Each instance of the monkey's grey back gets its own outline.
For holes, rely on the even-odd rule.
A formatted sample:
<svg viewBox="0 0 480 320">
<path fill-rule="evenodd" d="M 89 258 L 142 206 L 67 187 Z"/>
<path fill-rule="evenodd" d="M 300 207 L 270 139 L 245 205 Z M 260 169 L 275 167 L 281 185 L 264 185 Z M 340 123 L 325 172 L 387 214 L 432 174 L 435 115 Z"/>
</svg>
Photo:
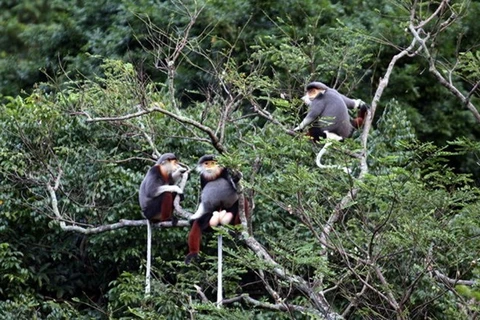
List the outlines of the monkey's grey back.
<svg viewBox="0 0 480 320">
<path fill-rule="evenodd" d="M 350 136 L 353 131 L 353 127 L 350 122 L 350 117 L 348 113 L 347 107 L 341 95 L 335 90 L 329 89 L 322 95 L 313 100 L 311 108 L 318 108 L 320 111 L 320 116 L 314 125 L 320 127 L 324 130 L 335 133 L 345 138 Z M 324 120 L 320 119 L 324 117 Z"/>
<path fill-rule="evenodd" d="M 139 201 L 142 211 L 145 211 L 154 194 L 159 186 L 166 184 L 159 175 L 154 173 L 159 169 L 155 167 L 150 168 L 146 174 L 140 186 L 139 193 Z"/>
<path fill-rule="evenodd" d="M 233 186 L 233 182 L 221 177 L 221 178 L 211 181 L 207 183 L 202 191 L 201 202 L 203 203 L 204 207 L 207 212 L 212 212 L 219 209 L 227 209 L 232 207 L 238 199 L 238 194 Z"/>
</svg>

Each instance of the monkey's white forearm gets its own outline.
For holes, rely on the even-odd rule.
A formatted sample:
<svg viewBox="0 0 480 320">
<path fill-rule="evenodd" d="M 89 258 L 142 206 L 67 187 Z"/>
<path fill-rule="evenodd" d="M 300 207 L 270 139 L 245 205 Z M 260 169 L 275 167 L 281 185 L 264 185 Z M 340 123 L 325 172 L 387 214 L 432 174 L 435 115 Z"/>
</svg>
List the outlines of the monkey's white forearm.
<svg viewBox="0 0 480 320">
<path fill-rule="evenodd" d="M 355 104 L 354 109 L 356 109 L 360 107 L 366 103 L 360 99 L 356 99 L 354 100 Z"/>
<path fill-rule="evenodd" d="M 297 127 L 292 130 L 296 131 L 303 130 L 304 128 L 314 121 L 314 119 L 310 117 L 307 116 Z"/>
<path fill-rule="evenodd" d="M 341 96 L 346 105 L 348 109 L 352 109 L 354 110 L 365 104 L 361 99 L 351 99 L 341 94 Z"/>
<path fill-rule="evenodd" d="M 181 194 L 183 193 L 183 191 L 179 186 L 175 185 L 164 185 L 159 187 L 158 188 L 153 197 L 156 197 L 165 192 L 173 192 Z"/>
<path fill-rule="evenodd" d="M 172 177 L 174 181 L 177 181 L 183 173 L 187 171 L 187 169 L 182 167 L 179 167 L 179 168 L 175 170 L 176 171 L 172 173 Z"/>
</svg>

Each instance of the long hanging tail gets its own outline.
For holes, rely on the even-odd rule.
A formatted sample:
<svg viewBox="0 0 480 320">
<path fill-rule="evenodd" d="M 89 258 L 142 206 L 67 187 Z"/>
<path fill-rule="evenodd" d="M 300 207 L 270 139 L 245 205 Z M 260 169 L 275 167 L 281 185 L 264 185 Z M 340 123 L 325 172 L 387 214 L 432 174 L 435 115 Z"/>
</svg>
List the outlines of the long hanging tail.
<svg viewBox="0 0 480 320">
<path fill-rule="evenodd" d="M 344 171 L 344 172 L 348 174 L 351 172 L 348 168 L 336 165 L 323 165 L 321 161 L 323 156 L 326 152 L 328 148 L 332 145 L 332 140 L 337 140 L 338 142 L 342 138 L 335 134 L 333 134 L 327 131 L 325 131 L 326 135 L 327 135 L 327 139 L 325 144 L 319 152 L 316 157 L 316 161 L 315 162 L 317 166 L 321 169 L 340 169 Z"/>
<path fill-rule="evenodd" d="M 223 239 L 221 234 L 218 235 L 217 256 L 218 254 L 217 269 L 217 308 L 220 308 L 222 304 L 223 296 Z"/>
<path fill-rule="evenodd" d="M 351 120 L 351 123 L 353 127 L 357 129 L 361 127 L 362 126 L 364 122 L 368 111 L 370 107 L 365 103 L 362 102 L 362 105 L 361 105 L 357 114 L 357 117 Z"/>
<path fill-rule="evenodd" d="M 147 258 L 146 273 L 145 294 L 147 297 L 150 293 L 151 289 L 151 248 L 152 232 L 151 223 L 149 219 L 147 219 Z"/>
</svg>

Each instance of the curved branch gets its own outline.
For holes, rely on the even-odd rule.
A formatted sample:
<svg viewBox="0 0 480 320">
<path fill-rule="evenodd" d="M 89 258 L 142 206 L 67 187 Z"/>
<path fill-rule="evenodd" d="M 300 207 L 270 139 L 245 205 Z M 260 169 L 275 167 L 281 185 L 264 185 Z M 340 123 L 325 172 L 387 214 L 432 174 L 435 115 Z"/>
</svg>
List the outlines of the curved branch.
<svg viewBox="0 0 480 320">
<path fill-rule="evenodd" d="M 154 106 L 150 110 L 159 112 L 168 116 L 174 119 L 179 122 L 188 124 L 193 126 L 197 128 L 206 133 L 209 137 L 213 146 L 218 150 L 221 154 L 226 153 L 226 149 L 223 146 L 213 130 L 209 127 L 189 118 L 178 115 L 165 109 L 160 107 L 158 104 L 154 104 Z"/>
<path fill-rule="evenodd" d="M 455 286 L 456 285 L 474 286 L 477 282 L 478 281 L 470 280 L 466 280 L 454 279 L 450 278 L 445 275 L 441 273 L 437 270 L 435 270 L 433 271 L 436 278 L 447 284 Z"/>
<path fill-rule="evenodd" d="M 212 144 L 218 152 L 222 154 L 227 152 L 225 148 L 213 130 L 209 127 L 189 118 L 179 115 L 167 110 L 157 103 L 153 103 L 153 107 L 135 112 L 127 115 L 111 117 L 99 117 L 91 118 L 87 113 L 83 112 L 84 115 L 87 116 L 87 122 L 108 122 L 121 121 L 139 117 L 154 112 L 159 112 L 168 116 L 181 123 L 188 124 L 206 133 L 209 137 Z"/>
<path fill-rule="evenodd" d="M 140 117 L 146 114 L 148 114 L 152 112 L 152 110 L 146 109 L 138 111 L 137 112 L 121 116 L 109 117 L 98 117 L 92 118 L 88 113 L 84 112 L 80 113 L 86 116 L 87 118 L 86 122 L 110 122 L 121 121 L 130 119 Z"/>
<path fill-rule="evenodd" d="M 413 36 L 415 41 L 419 43 L 425 54 L 429 65 L 429 71 L 436 77 L 440 84 L 446 88 L 455 96 L 461 100 L 472 113 L 478 122 L 480 122 L 480 113 L 470 100 L 470 95 L 467 97 L 463 94 L 453 85 L 451 81 L 447 80 L 438 70 L 435 64 L 435 60 L 432 56 L 428 48 L 426 41 L 420 37 L 419 32 L 424 25 L 429 22 L 431 18 L 435 16 L 439 14 L 439 10 L 438 10 L 430 16 L 430 18 L 425 20 L 424 23 L 420 23 L 418 26 L 414 26 L 412 16 L 408 29 Z M 448 0 L 443 0 L 439 7 L 439 9 L 444 6 L 448 3 Z"/>
<path fill-rule="evenodd" d="M 56 222 L 58 221 L 60 228 L 65 231 L 71 231 L 83 234 L 95 234 L 127 227 L 138 227 L 147 225 L 147 219 L 137 220 L 130 220 L 122 219 L 116 223 L 94 227 L 83 227 L 75 224 L 69 225 L 61 214 L 58 207 L 58 202 L 56 194 L 56 190 L 59 188 L 62 172 L 61 170 L 55 179 L 53 187 L 49 182 L 46 186 L 51 200 L 51 208 L 54 214 Z M 187 220 L 180 220 L 173 226 L 171 221 L 155 223 L 152 224 L 153 227 L 159 228 L 182 227 L 190 227 L 190 222 Z M 187 218 L 192 214 L 182 209 L 179 203 L 181 196 L 177 195 L 174 201 L 175 208 L 182 217 Z M 189 170 L 182 174 L 182 179 L 179 186 L 183 190 L 187 181 Z"/>
</svg>

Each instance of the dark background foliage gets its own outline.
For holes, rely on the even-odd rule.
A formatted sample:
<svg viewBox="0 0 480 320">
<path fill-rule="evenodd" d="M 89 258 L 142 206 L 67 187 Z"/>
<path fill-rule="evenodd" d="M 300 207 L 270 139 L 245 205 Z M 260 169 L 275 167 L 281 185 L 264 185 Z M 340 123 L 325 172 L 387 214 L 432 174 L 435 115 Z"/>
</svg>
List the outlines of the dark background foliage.
<svg viewBox="0 0 480 320">
<path fill-rule="evenodd" d="M 388 318 L 391 311 L 379 295 L 385 287 L 352 257 L 369 259 L 385 273 L 391 293 L 401 302 L 405 318 L 464 319 L 478 315 L 478 288 L 442 284 L 431 274 L 437 269 L 449 277 L 478 280 L 479 225 L 479 123 L 469 110 L 430 73 L 428 61 L 418 55 L 399 60 L 378 106 L 368 147 L 370 174 L 360 182 L 334 172 L 319 172 L 312 161 L 318 148 L 301 139 L 293 139 L 267 120 L 251 114 L 252 100 L 270 112 L 285 126 L 293 127 L 302 116 L 299 99 L 307 82 L 317 79 L 369 104 L 393 56 L 411 43 L 407 31 L 411 5 L 403 1 L 185 1 L 72 1 L 0 1 L 0 162 L 0 318 L 75 319 L 184 318 L 232 319 L 309 318 L 309 312 L 279 312 L 238 302 L 219 310 L 212 304 L 201 303 L 193 284 L 199 284 L 212 302 L 216 296 L 215 236 L 205 236 L 202 260 L 193 266 L 183 265 L 187 229 L 174 228 L 154 230 L 154 279 L 151 298 L 143 297 L 146 231 L 142 228 L 125 228 L 89 235 L 60 230 L 45 185 L 53 183 L 61 171 L 61 183 L 56 195 L 65 219 L 82 227 L 112 224 L 122 219 L 140 219 L 136 190 L 152 161 L 152 146 L 144 137 L 149 135 L 160 152 L 173 150 L 193 168 L 199 156 L 216 151 L 201 133 L 158 112 L 117 122 L 87 122 L 85 117 L 122 116 L 157 102 L 213 129 L 229 100 L 222 84 L 227 83 L 236 108 L 225 131 L 225 163 L 242 171 L 247 195 L 256 196 L 252 222 L 254 234 L 282 266 L 305 279 L 319 280 L 332 289 L 325 295 L 333 309 L 353 319 Z M 443 72 L 459 90 L 468 94 L 479 82 L 480 2 L 452 1 L 449 7 L 460 19 L 439 33 L 434 32 L 446 17 L 424 28 L 433 36 L 431 51 Z M 236 238 L 225 235 L 225 296 L 247 293 L 258 300 L 272 302 L 258 272 L 272 271 Z M 330 255 L 311 254 L 320 248 L 314 237 L 343 196 L 355 186 L 361 190 L 330 239 L 337 250 Z M 292 304 L 309 306 L 308 298 L 272 273 L 266 281 Z M 188 43 L 175 62 L 174 74 L 169 73 L 169 60 L 193 16 L 198 13 L 188 35 Z M 183 206 L 193 212 L 198 196 L 198 179 L 194 173 L 188 182 Z M 355 166 L 342 150 L 360 150 L 358 135 L 336 148 L 335 157 Z M 431 1 L 419 3 L 419 17 L 435 11 L 439 3 Z M 362 279 L 368 279 L 376 290 L 364 293 Z M 479 104 L 478 89 L 469 96 L 474 106 Z"/>
</svg>

